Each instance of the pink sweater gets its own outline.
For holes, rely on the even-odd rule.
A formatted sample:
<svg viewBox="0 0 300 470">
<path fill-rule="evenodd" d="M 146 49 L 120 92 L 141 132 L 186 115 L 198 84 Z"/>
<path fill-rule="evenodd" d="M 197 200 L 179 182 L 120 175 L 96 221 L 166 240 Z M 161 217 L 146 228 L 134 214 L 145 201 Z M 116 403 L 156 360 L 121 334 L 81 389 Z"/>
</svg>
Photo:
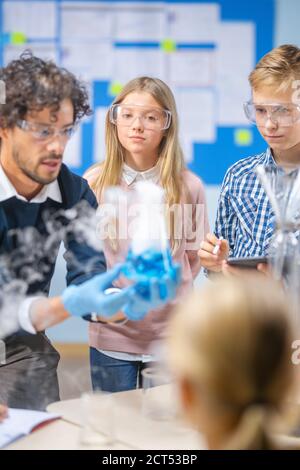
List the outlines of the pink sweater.
<svg viewBox="0 0 300 470">
<path fill-rule="evenodd" d="M 156 346 L 164 336 L 167 323 L 175 304 L 192 288 L 194 280 L 200 270 L 200 262 L 197 253 L 200 243 L 209 231 L 204 189 L 202 182 L 197 176 L 188 170 L 184 170 L 182 175 L 189 192 L 193 206 L 192 225 L 198 227 L 196 247 L 189 249 L 186 236 L 182 238 L 178 249 L 172 259 L 181 265 L 182 269 L 182 282 L 175 300 L 169 303 L 162 308 L 150 311 L 142 321 L 128 321 L 125 325 L 92 323 L 89 326 L 89 338 L 90 346 L 102 350 L 141 354 L 150 354 L 155 352 Z M 108 269 L 120 261 L 118 254 L 107 248 L 104 251 L 106 258 Z M 85 176 L 89 183 L 98 177 L 100 169 L 95 168 L 87 172 Z M 189 233 L 191 226 L 191 220 L 184 219 L 185 230 L 184 233 Z M 126 280 L 121 278 L 114 284 L 119 287 L 124 287 L 126 284 Z M 120 185 L 126 190 L 131 190 L 123 180 Z M 198 213 L 196 210 L 196 205 L 198 205 Z"/>
</svg>

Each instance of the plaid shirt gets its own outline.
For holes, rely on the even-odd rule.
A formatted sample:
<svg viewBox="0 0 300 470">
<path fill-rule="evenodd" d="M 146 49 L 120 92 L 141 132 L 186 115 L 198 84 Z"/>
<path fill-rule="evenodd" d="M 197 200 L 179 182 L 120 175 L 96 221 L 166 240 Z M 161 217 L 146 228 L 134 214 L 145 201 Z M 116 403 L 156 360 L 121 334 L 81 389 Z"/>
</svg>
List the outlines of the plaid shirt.
<svg viewBox="0 0 300 470">
<path fill-rule="evenodd" d="M 255 168 L 259 165 L 276 165 L 269 147 L 264 153 L 243 159 L 239 161 L 230 167 L 225 176 L 222 186 L 220 195 L 215 229 L 215 233 L 218 238 L 222 237 L 229 241 L 230 251 L 229 256 L 234 257 L 263 256 L 267 254 L 268 249 L 274 230 L 274 225 L 275 221 L 274 214 L 266 194 L 255 172 Z"/>
</svg>

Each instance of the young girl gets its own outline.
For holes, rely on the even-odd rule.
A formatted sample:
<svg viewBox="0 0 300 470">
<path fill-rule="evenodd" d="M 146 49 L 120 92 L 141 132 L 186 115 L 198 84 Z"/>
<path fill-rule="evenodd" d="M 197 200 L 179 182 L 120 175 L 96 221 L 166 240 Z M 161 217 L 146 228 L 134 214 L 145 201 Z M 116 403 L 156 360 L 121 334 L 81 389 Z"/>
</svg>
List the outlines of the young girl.
<svg viewBox="0 0 300 470">
<path fill-rule="evenodd" d="M 170 364 L 179 384 L 182 405 L 185 416 L 205 436 L 209 449 L 269 449 L 278 447 L 269 436 L 272 429 L 272 417 L 278 418 L 275 413 L 280 412 L 293 384 L 294 373 L 291 359 L 292 351 L 292 339 L 291 330 L 288 320 L 288 302 L 280 288 L 269 280 L 259 274 L 248 278 L 222 279 L 208 284 L 199 292 L 195 292 L 185 304 L 179 307 L 170 324 L 169 351 Z M 296 406 L 292 412 L 297 416 Z"/>
<path fill-rule="evenodd" d="M 200 264 L 197 255 L 197 248 L 208 230 L 208 222 L 203 185 L 199 178 L 186 169 L 178 137 L 178 120 L 175 102 L 172 92 L 164 82 L 158 79 L 146 77 L 140 77 L 130 81 L 114 101 L 106 116 L 106 158 L 104 163 L 93 166 L 85 175 L 96 195 L 99 203 L 103 202 L 103 193 L 108 186 L 119 185 L 128 192 L 134 189 L 136 182 L 146 180 L 159 184 L 165 191 L 165 201 L 169 208 L 178 206 L 186 210 L 181 221 L 171 217 L 170 244 L 173 260 L 182 266 L 182 283 L 178 292 L 177 298 L 192 288 L 193 281 L 199 272 Z M 133 389 L 139 386 L 141 370 L 155 358 L 153 352 L 164 335 L 174 302 L 162 308 L 149 312 L 143 320 L 121 324 L 90 324 L 90 355 L 93 387 L 112 392 Z M 108 268 L 114 265 L 119 258 L 118 247 L 113 243 L 105 251 Z M 118 287 L 124 287 L 124 283 L 117 282 Z"/>
</svg>

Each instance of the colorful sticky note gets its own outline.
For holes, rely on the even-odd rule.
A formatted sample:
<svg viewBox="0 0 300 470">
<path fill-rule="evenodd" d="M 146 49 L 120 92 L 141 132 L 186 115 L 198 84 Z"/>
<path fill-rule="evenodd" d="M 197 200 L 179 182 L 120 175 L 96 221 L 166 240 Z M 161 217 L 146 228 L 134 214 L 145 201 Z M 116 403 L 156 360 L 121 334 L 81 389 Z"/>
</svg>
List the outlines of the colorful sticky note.
<svg viewBox="0 0 300 470">
<path fill-rule="evenodd" d="M 10 34 L 10 43 L 14 45 L 21 45 L 27 42 L 27 38 L 25 34 L 21 32 L 14 32 Z"/>
<path fill-rule="evenodd" d="M 176 43 L 174 40 L 170 39 L 163 39 L 165 40 L 161 41 L 160 46 L 163 51 L 167 53 L 171 53 L 175 51 L 176 49 Z"/>
<path fill-rule="evenodd" d="M 110 83 L 108 91 L 109 95 L 113 96 L 117 96 L 122 90 L 123 89 L 123 85 L 119 82 L 115 81 Z"/>
<path fill-rule="evenodd" d="M 234 133 L 234 137 L 235 143 L 237 146 L 249 146 L 252 144 L 253 140 L 253 135 L 251 130 L 249 129 L 236 129 Z"/>
</svg>

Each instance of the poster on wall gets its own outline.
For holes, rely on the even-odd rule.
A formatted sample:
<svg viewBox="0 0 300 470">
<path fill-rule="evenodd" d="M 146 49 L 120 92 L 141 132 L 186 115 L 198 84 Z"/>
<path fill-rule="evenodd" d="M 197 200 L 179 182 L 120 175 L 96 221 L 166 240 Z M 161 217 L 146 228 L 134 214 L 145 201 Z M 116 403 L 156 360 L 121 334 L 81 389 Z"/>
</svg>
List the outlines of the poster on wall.
<svg viewBox="0 0 300 470">
<path fill-rule="evenodd" d="M 21 54 L 24 49 L 31 49 L 33 53 L 43 58 L 53 60 L 70 70 L 87 83 L 91 93 L 94 115 L 83 123 L 78 134 L 68 148 L 68 163 L 75 172 L 82 174 L 91 164 L 104 159 L 104 125 L 105 115 L 111 102 L 127 81 L 137 76 L 146 75 L 158 77 L 168 83 L 175 95 L 179 112 L 181 140 L 187 164 L 209 184 L 219 184 L 227 167 L 236 160 L 259 150 L 260 142 L 256 131 L 247 121 L 243 113 L 242 103 L 249 98 L 250 91 L 247 78 L 255 63 L 263 54 L 272 48 L 274 13 L 274 0 L 253 0 L 247 15 L 239 3 L 227 0 L 182 2 L 178 1 L 85 1 L 51 0 L 39 1 L 1 0 L 2 11 L 1 24 L 1 60 L 4 65 Z"/>
</svg>

